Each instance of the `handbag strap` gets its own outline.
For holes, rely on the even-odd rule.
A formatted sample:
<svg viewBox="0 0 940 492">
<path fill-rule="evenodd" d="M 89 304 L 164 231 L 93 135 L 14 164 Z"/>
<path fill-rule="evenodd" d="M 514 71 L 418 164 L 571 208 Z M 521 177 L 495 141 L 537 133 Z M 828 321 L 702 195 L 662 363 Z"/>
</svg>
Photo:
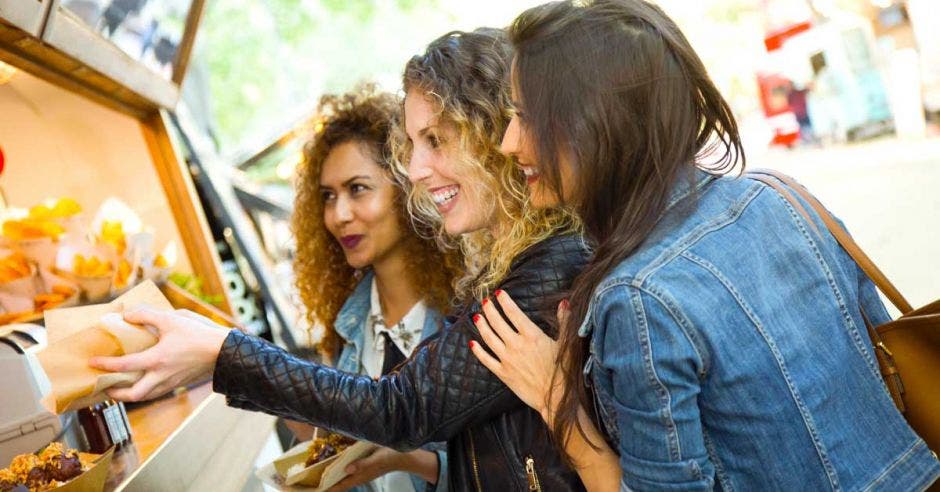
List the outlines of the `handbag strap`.
<svg viewBox="0 0 940 492">
<path fill-rule="evenodd" d="M 788 190 L 793 190 L 813 208 L 835 239 L 877 287 L 902 314 L 910 313 L 914 309 L 898 290 L 838 222 L 812 194 L 789 176 L 774 170 L 764 169 L 758 169 L 746 173 L 748 177 L 763 182 L 781 194 L 807 221 L 814 230 L 819 234 L 814 222 L 802 205 Z"/>
</svg>

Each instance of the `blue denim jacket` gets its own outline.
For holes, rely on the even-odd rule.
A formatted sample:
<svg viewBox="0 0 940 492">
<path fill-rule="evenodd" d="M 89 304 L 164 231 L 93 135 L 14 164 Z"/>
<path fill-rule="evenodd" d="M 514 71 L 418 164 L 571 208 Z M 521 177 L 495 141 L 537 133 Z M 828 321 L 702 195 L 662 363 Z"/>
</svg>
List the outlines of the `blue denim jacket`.
<svg viewBox="0 0 940 492">
<path fill-rule="evenodd" d="M 657 228 L 640 248 L 616 267 L 597 288 L 580 335 L 593 334 L 585 372 L 596 389 L 600 418 L 619 451 L 623 475 L 622 487 L 634 490 L 921 490 L 940 476 L 940 463 L 897 411 L 883 383 L 859 306 L 876 325 L 890 319 L 872 284 L 816 220 L 822 239 L 776 191 L 752 179 L 720 178 L 696 170 L 695 179 L 678 184 Z"/>
<path fill-rule="evenodd" d="M 356 374 L 365 373 L 361 363 L 364 336 L 363 331 L 371 309 L 371 283 L 374 275 L 371 270 L 365 274 L 343 306 L 338 314 L 334 327 L 337 333 L 344 341 L 337 363 L 336 368 L 343 371 Z M 439 470 L 437 484 L 434 490 L 444 492 L 448 491 L 447 454 L 444 445 L 429 444 L 425 448 L 437 453 L 439 464 Z M 437 332 L 443 324 L 443 318 L 440 312 L 428 307 L 422 334 L 422 340 Z M 417 492 L 425 491 L 429 483 L 413 474 L 411 478 Z M 370 489 L 366 487 L 353 489 L 362 492 Z"/>
</svg>

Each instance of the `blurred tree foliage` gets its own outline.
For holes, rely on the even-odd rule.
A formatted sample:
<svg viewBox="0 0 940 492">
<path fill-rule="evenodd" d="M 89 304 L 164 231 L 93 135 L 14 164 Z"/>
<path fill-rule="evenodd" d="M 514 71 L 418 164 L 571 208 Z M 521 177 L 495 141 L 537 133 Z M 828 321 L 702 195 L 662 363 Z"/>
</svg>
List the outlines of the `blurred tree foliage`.
<svg viewBox="0 0 940 492">
<path fill-rule="evenodd" d="M 411 51 L 429 40 L 421 38 L 409 39 L 406 29 L 411 22 L 420 23 L 422 18 L 439 14 L 439 0 L 227 0 L 223 2 L 209 2 L 201 27 L 198 50 L 208 70 L 214 124 L 221 147 L 227 152 L 244 146 L 247 140 L 269 137 L 292 118 L 299 118 L 313 109 L 317 97 L 325 91 L 341 91 L 377 74 L 396 77 Z"/>
</svg>

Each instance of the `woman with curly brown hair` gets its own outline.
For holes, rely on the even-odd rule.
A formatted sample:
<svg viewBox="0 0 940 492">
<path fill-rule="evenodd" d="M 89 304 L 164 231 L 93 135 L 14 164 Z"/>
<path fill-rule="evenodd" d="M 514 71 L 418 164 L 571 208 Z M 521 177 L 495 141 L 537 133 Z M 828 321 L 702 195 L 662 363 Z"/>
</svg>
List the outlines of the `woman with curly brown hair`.
<svg viewBox="0 0 940 492">
<path fill-rule="evenodd" d="M 404 124 L 396 128 L 393 139 L 398 174 L 411 182 L 408 205 L 417 222 L 438 228 L 440 241 L 459 247 L 465 254 L 466 273 L 456 284 L 462 307 L 453 310 L 445 328 L 419 346 L 411 357 L 390 373 L 375 380 L 295 358 L 283 350 L 236 331 L 226 332 L 186 316 L 144 309 L 124 314 L 127 321 L 155 326 L 162 337 L 154 349 L 121 358 L 96 361 L 96 366 L 108 370 L 146 370 L 142 384 L 111 392 L 116 399 L 146 399 L 194 374 L 213 371 L 213 390 L 226 395 L 229 405 L 296 419 L 403 451 L 441 440 L 447 440 L 449 487 L 456 490 L 583 490 L 579 476 L 566 465 L 552 443 L 549 430 L 536 411 L 528 407 L 471 354 L 468 347 L 481 342 L 473 320 L 488 296 L 509 290 L 522 310 L 555 334 L 555 305 L 591 254 L 580 236 L 578 219 L 564 207 L 531 208 L 523 175 L 513 160 L 500 152 L 500 141 L 512 115 L 508 86 L 510 48 L 503 30 L 483 29 L 472 32 L 451 32 L 430 43 L 425 53 L 410 59 L 405 69 Z"/>
<path fill-rule="evenodd" d="M 389 135 L 401 108 L 394 95 L 378 92 L 371 85 L 343 95 L 328 95 L 321 98 L 315 132 L 305 149 L 305 159 L 298 172 L 292 226 L 298 248 L 294 264 L 296 282 L 310 322 L 322 332 L 317 348 L 324 360 L 334 362 L 336 369 L 376 377 L 387 372 L 410 355 L 419 342 L 439 329 L 453 293 L 451 285 L 457 271 L 453 254 L 446 255 L 432 240 L 420 237 L 412 226 L 404 206 L 404 194 L 392 177 Z M 376 477 L 363 488 L 369 490 L 424 490 L 424 481 L 431 483 L 446 482 L 446 453 L 442 450 L 416 450 L 406 454 L 384 447 L 356 464 L 357 471 L 340 485 L 358 485 Z"/>
</svg>

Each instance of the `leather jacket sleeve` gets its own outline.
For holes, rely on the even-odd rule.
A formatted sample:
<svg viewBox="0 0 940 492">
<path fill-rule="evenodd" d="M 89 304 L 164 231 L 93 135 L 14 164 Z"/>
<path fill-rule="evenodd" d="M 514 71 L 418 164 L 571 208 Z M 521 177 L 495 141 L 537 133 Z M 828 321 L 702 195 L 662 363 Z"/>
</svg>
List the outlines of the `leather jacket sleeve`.
<svg viewBox="0 0 940 492">
<path fill-rule="evenodd" d="M 215 391 L 226 395 L 230 406 L 264 412 L 309 423 L 396 449 L 413 449 L 429 442 L 447 440 L 465 428 L 524 405 L 508 388 L 476 359 L 467 347 L 470 340 L 482 341 L 469 317 L 480 309 L 477 302 L 455 317 L 450 324 L 424 343 L 395 370 L 377 380 L 344 372 L 294 357 L 282 349 L 234 330 L 226 338 L 216 363 L 213 382 Z M 555 327 L 555 307 L 573 279 L 586 263 L 589 253 L 580 236 L 565 235 L 550 238 L 529 248 L 516 259 L 500 288 L 509 293 L 521 308 L 541 327 Z M 549 334 L 556 337 L 555 328 L 549 328 Z"/>
</svg>

